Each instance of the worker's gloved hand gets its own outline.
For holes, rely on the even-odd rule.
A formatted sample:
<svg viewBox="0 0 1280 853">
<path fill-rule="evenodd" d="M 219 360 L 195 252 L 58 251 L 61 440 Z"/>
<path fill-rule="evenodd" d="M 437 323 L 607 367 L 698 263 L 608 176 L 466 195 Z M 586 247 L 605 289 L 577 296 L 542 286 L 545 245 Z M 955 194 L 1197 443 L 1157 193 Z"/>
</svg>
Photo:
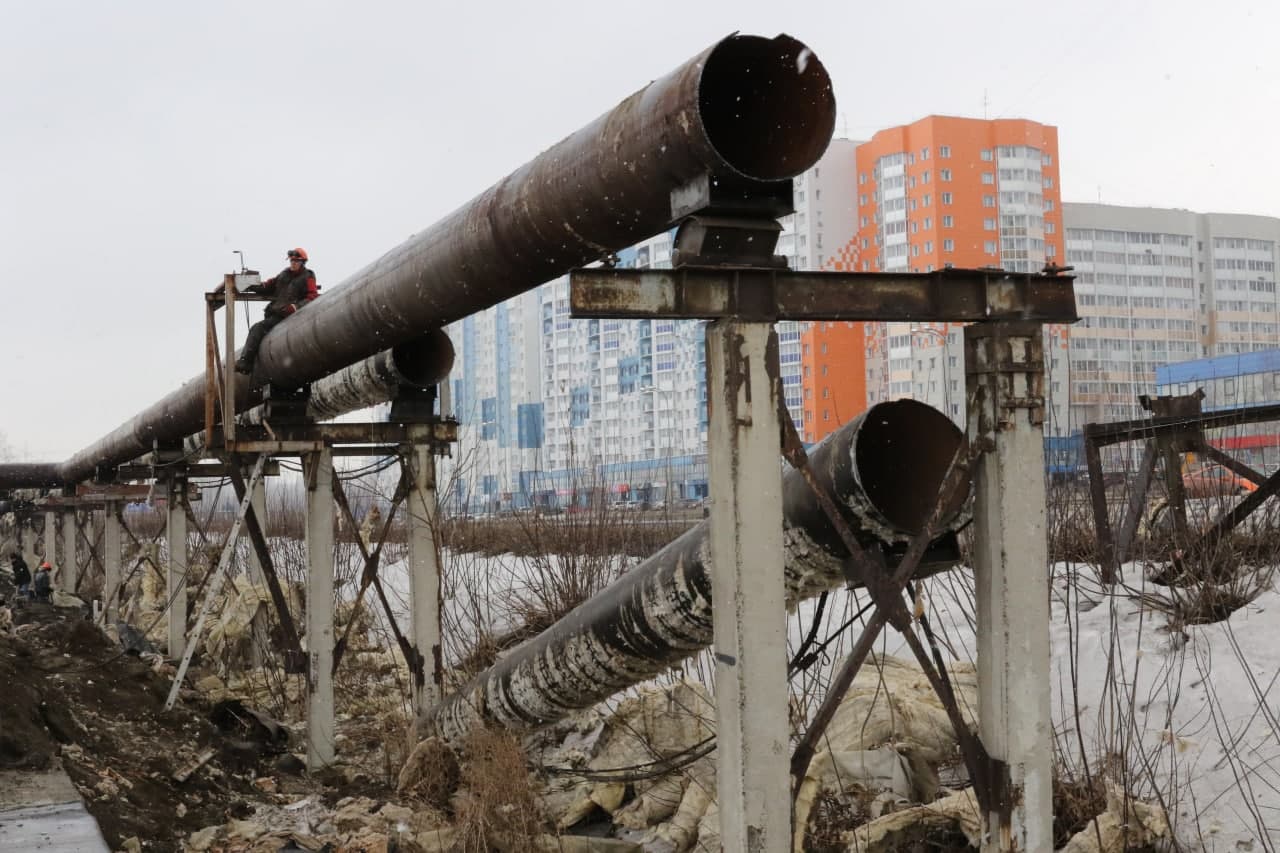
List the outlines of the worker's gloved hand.
<svg viewBox="0 0 1280 853">
<path fill-rule="evenodd" d="M 285 305 L 281 308 L 280 312 L 283 317 L 289 316 L 296 312 L 297 308 L 295 304 L 290 303 Z"/>
</svg>

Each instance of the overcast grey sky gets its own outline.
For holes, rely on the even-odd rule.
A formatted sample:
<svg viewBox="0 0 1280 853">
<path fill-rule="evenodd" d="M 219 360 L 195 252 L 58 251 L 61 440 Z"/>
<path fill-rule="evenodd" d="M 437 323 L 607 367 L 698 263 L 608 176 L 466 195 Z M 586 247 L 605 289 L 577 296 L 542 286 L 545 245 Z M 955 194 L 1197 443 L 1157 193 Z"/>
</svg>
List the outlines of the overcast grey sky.
<svg viewBox="0 0 1280 853">
<path fill-rule="evenodd" d="M 0 430 L 22 459 L 62 461 L 200 371 L 203 364 L 203 293 L 235 267 L 234 248 L 265 274 L 278 272 L 290 245 L 308 248 L 322 287 L 333 285 L 643 86 L 733 30 L 764 35 L 786 32 L 810 44 L 832 74 L 840 111 L 837 134 L 857 138 L 934 113 L 1031 119 L 1059 126 L 1063 199 L 1280 215 L 1280 170 L 1270 152 L 1280 135 L 1280 70 L 1273 41 L 1280 32 L 1280 3 L 1194 0 L 1019 2 L 653 2 L 175 2 L 0 0 Z"/>
</svg>

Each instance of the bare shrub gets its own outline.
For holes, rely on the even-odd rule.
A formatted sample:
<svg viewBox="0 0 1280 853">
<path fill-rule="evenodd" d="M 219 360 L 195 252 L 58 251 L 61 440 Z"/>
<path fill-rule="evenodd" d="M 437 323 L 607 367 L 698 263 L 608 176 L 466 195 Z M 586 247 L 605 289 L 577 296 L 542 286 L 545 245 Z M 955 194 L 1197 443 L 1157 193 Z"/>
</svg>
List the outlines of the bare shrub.
<svg viewBox="0 0 1280 853">
<path fill-rule="evenodd" d="M 545 828 L 534 784 L 527 767 L 525 754 L 521 744 L 505 731 L 487 728 L 476 728 L 466 739 L 464 747 L 466 757 L 462 769 L 463 791 L 456 797 L 457 849 L 460 853 L 488 853 L 492 850 L 532 850 L 537 846 L 537 840 Z"/>
</svg>

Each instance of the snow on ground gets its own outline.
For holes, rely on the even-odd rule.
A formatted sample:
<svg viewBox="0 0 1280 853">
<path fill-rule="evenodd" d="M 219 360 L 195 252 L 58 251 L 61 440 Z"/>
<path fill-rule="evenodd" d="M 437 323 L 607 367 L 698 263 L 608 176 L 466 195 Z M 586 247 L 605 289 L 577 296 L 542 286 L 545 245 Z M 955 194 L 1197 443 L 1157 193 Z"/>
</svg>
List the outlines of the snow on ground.
<svg viewBox="0 0 1280 853">
<path fill-rule="evenodd" d="M 1280 591 L 1272 587 L 1223 622 L 1170 629 L 1166 615 L 1143 601 L 1165 589 L 1143 581 L 1138 566 L 1125 566 L 1125 578 L 1138 579 L 1109 592 L 1095 584 L 1091 567 L 1060 563 L 1053 567 L 1051 615 L 1053 714 L 1057 746 L 1066 763 L 1080 773 L 1081 743 L 1091 771 L 1097 774 L 1106 756 L 1127 766 L 1134 789 L 1144 798 L 1163 800 L 1179 838 L 1188 849 L 1219 851 L 1274 849 L 1280 846 L 1280 694 Z M 447 586 L 446 619 L 472 630 L 480 621 L 499 631 L 512 626 L 504 601 L 512 589 L 531 582 L 539 569 L 529 557 L 444 554 L 445 566 L 465 566 L 466 583 Z M 976 662 L 972 572 L 962 568 L 920 582 L 920 595 L 944 658 Z M 871 611 L 855 616 L 870 600 L 860 591 L 837 590 L 829 594 L 813 644 L 839 636 L 793 682 L 793 698 L 811 715 L 817 703 L 812 694 L 827 683 Z M 402 625 L 407 612 L 408 578 L 404 559 L 384 565 L 382 574 Z M 800 647 L 818 609 L 818 599 L 809 599 L 788 616 L 789 658 Z M 897 632 L 887 629 L 876 652 L 909 658 L 910 652 Z M 684 675 L 709 683 L 712 669 L 705 657 L 691 660 Z M 854 626 L 837 635 L 837 629 L 852 618 Z"/>
</svg>

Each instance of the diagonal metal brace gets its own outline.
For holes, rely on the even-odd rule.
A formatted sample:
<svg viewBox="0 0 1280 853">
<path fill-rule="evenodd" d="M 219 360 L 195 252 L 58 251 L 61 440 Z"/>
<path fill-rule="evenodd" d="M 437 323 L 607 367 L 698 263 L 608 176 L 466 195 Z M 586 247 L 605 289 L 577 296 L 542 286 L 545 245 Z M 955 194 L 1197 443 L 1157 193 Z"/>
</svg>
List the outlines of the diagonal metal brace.
<svg viewBox="0 0 1280 853">
<path fill-rule="evenodd" d="M 213 602 L 229 576 L 229 569 L 241 528 L 250 510 L 250 491 L 246 493 L 241 499 L 236 517 L 225 541 L 220 559 L 212 574 L 201 604 L 199 614 L 191 633 L 191 642 L 187 643 L 185 651 L 176 672 L 173 683 L 163 708 L 168 711 L 174 706 L 183 680 L 199 642 L 202 629 Z M 265 457 L 259 457 L 252 472 L 250 484 L 254 486 L 263 475 Z"/>
<path fill-rule="evenodd" d="M 278 617 L 284 637 L 283 655 L 286 673 L 307 675 L 308 670 L 306 656 L 301 649 L 299 636 L 274 567 L 264 533 L 251 504 L 245 515 L 245 525 L 256 553 Z M 238 499 L 243 503 L 249 493 L 240 470 L 238 456 L 231 453 L 227 467 L 230 478 Z M 263 460 L 267 457 L 261 454 L 258 459 Z"/>
<path fill-rule="evenodd" d="M 792 756 L 793 795 L 798 793 L 821 738 L 885 624 L 891 624 L 908 643 L 947 712 L 975 786 L 980 804 L 984 806 L 992 800 L 991 759 L 979 738 L 967 727 L 945 668 L 933 664 L 911 625 L 911 616 L 901 596 L 929 544 L 937 534 L 942 513 L 969 483 L 968 473 L 986 447 L 982 444 L 960 445 L 944 477 L 935 506 L 926 524 L 912 539 L 894 574 L 889 578 L 868 558 L 836 504 L 813 476 L 806 452 L 780 394 L 779 411 L 783 457 L 803 476 L 849 553 L 848 572 L 851 580 L 864 584 L 876 607 L 862 633 Z"/>
</svg>

